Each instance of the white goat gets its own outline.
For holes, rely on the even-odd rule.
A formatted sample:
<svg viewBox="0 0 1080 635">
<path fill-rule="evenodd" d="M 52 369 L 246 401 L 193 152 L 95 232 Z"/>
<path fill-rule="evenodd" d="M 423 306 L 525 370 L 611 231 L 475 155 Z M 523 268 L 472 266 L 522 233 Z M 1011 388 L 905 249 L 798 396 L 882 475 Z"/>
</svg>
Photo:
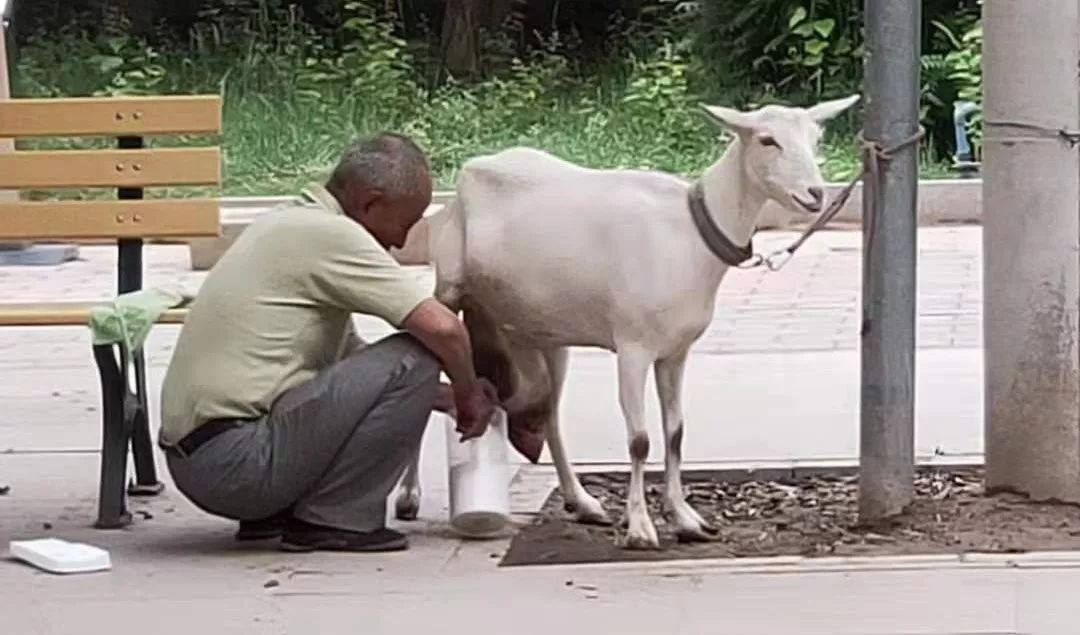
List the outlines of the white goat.
<svg viewBox="0 0 1080 635">
<path fill-rule="evenodd" d="M 504 397 L 515 447 L 535 463 L 545 435 L 566 504 L 580 522 L 611 523 L 607 513 L 575 476 L 559 431 L 558 406 L 567 363 L 567 346 L 600 347 L 617 355 L 619 403 L 626 422 L 632 467 L 628 497 L 626 548 L 658 548 L 657 532 L 645 505 L 644 468 L 651 446 L 645 423 L 644 386 L 649 366 L 654 367 L 666 446 L 664 503 L 680 540 L 706 540 L 717 533 L 684 499 L 681 476 L 681 445 L 683 440 L 682 379 L 689 350 L 713 319 L 717 289 L 729 267 L 747 258 L 759 214 L 768 199 L 795 213 L 819 213 L 824 207 L 824 184 L 816 158 L 823 123 L 853 105 L 859 97 L 855 95 L 806 108 L 767 106 L 751 112 L 702 105 L 713 121 L 735 133 L 732 143 L 695 185 L 657 171 L 587 169 L 530 148 L 515 148 L 469 160 L 464 166 L 442 230 L 432 241 L 432 259 L 436 268 L 436 296 L 451 308 L 462 309 L 476 348 L 477 371 L 493 379 Z M 415 462 L 403 478 L 396 506 L 398 518 L 415 518 L 420 494 Z M 529 443 L 529 431 L 540 432 L 539 443 Z"/>
</svg>

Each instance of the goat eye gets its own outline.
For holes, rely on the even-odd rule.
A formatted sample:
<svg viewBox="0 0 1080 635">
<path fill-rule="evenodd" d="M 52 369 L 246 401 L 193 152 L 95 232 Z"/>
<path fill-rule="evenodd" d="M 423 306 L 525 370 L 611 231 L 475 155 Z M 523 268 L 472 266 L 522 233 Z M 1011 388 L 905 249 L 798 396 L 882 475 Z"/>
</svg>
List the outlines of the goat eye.
<svg viewBox="0 0 1080 635">
<path fill-rule="evenodd" d="M 760 135 L 758 138 L 760 143 L 764 146 L 780 147 L 776 141 L 775 138 L 769 135 Z"/>
</svg>

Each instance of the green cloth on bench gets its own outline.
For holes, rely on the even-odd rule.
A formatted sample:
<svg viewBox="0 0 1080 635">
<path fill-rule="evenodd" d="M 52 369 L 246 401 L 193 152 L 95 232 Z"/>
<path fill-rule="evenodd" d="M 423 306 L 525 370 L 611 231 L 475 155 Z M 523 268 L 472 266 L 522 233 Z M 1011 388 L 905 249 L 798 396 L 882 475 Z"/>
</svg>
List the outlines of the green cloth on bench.
<svg viewBox="0 0 1080 635">
<path fill-rule="evenodd" d="M 153 326 L 162 314 L 168 310 L 181 307 L 189 303 L 195 296 L 180 285 L 169 285 L 150 288 L 119 295 L 110 303 L 94 307 L 90 311 L 89 326 L 92 332 L 94 345 L 122 344 L 129 357 L 135 352 L 141 349 Z"/>
</svg>

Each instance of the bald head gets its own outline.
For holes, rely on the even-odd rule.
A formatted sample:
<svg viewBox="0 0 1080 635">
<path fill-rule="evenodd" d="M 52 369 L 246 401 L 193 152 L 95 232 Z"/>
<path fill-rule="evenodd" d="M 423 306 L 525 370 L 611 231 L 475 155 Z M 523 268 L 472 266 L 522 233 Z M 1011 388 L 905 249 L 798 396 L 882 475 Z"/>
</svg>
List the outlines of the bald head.
<svg viewBox="0 0 1080 635">
<path fill-rule="evenodd" d="M 347 215 L 368 229 L 384 247 L 401 247 L 409 230 L 421 217 L 431 201 L 432 185 L 428 160 L 421 149 L 407 136 L 385 132 L 372 137 L 357 139 L 347 146 L 327 183 L 327 188 L 341 204 Z"/>
</svg>

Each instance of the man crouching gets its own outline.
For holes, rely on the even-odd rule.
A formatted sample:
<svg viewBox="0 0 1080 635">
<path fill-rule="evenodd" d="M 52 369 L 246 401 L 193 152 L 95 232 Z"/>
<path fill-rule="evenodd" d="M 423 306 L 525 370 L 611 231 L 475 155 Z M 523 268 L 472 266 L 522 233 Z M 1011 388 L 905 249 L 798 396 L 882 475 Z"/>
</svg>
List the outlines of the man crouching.
<svg viewBox="0 0 1080 635">
<path fill-rule="evenodd" d="M 306 189 L 303 201 L 258 217 L 240 236 L 207 275 L 181 331 L 162 387 L 160 443 L 176 486 L 197 506 L 212 514 L 240 521 L 237 539 L 281 537 L 282 550 L 387 551 L 407 548 L 405 536 L 386 527 L 386 500 L 421 441 L 431 410 L 453 410 L 466 439 L 481 434 L 492 412 L 495 389 L 475 376 L 469 339 L 461 322 L 403 269 L 386 250 L 401 245 L 432 200 L 432 183 L 427 159 L 419 148 L 405 137 L 387 133 L 349 145 L 326 185 Z M 351 318 L 353 312 L 378 316 L 401 331 L 369 345 L 357 338 Z M 438 382 L 441 368 L 451 379 L 450 387 Z"/>
</svg>

